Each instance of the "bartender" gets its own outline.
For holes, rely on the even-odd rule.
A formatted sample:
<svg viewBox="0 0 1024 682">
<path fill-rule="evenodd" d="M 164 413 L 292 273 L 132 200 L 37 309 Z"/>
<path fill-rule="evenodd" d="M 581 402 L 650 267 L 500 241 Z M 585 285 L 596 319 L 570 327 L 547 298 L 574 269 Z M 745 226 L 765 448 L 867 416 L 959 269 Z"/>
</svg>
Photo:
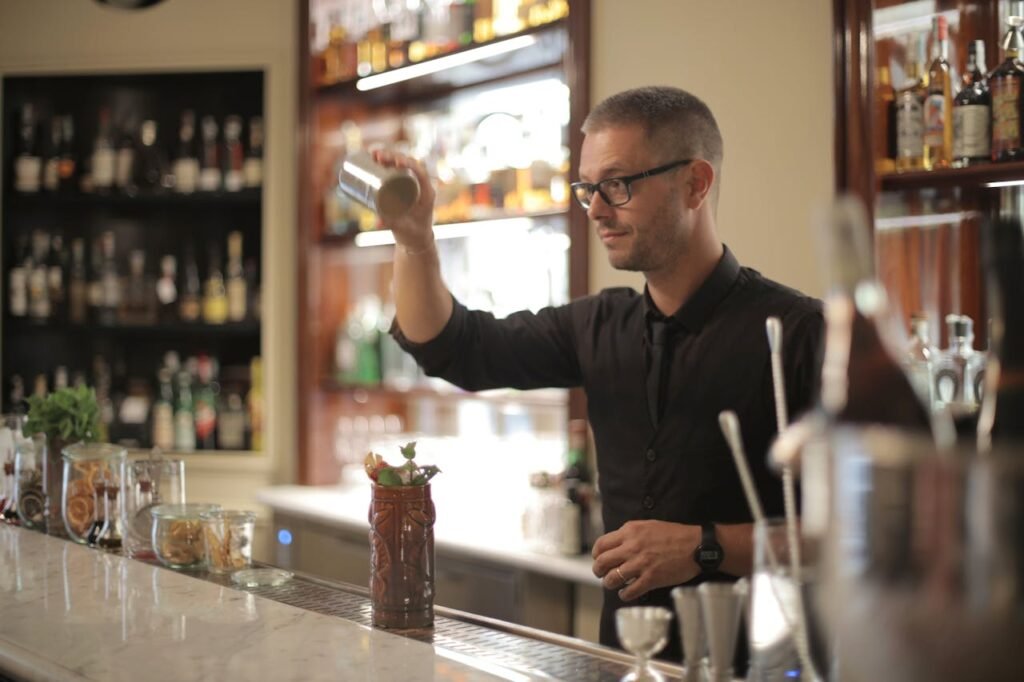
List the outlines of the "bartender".
<svg viewBox="0 0 1024 682">
<path fill-rule="evenodd" d="M 441 377 L 464 389 L 583 387 L 594 436 L 605 532 L 593 546 L 593 569 L 605 589 L 600 631 L 601 643 L 619 647 L 613 612 L 627 603 L 670 607 L 672 587 L 748 575 L 752 565 L 752 518 L 717 417 L 722 410 L 733 410 L 739 417 L 752 474 L 767 515 L 782 514 L 782 482 L 767 468 L 766 453 L 776 427 L 765 319 L 771 315 L 782 319 L 788 414 L 797 414 L 810 406 L 819 373 L 824 324 L 821 303 L 743 266 L 717 236 L 716 219 L 724 156 L 722 136 L 709 107 L 695 95 L 672 87 L 642 87 L 613 95 L 596 106 L 584 122 L 579 181 L 572 184 L 573 197 L 588 216 L 613 268 L 644 273 L 645 289 L 613 288 L 536 312 L 522 311 L 498 320 L 489 312 L 470 310 L 454 299 L 443 281 L 432 230 L 434 191 L 420 161 L 384 150 L 374 155 L 385 166 L 411 169 L 423 188 L 411 211 L 388 223 L 395 236 L 394 277 L 396 320 L 392 334 L 430 376 Z M 682 657 L 677 632 L 660 656 L 677 661 Z"/>
</svg>

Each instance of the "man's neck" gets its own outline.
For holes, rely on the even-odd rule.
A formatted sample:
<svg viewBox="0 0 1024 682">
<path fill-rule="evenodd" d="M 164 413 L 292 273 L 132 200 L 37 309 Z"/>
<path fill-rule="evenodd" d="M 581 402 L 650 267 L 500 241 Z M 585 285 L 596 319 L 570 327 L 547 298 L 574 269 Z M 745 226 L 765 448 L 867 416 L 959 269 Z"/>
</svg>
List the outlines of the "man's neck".
<svg viewBox="0 0 1024 682">
<path fill-rule="evenodd" d="M 712 273 L 720 261 L 724 251 L 724 246 L 712 233 L 705 239 L 693 244 L 693 248 L 685 253 L 676 267 L 663 272 L 645 273 L 648 291 L 654 304 L 661 313 L 667 316 L 675 314 L 692 296 Z"/>
</svg>

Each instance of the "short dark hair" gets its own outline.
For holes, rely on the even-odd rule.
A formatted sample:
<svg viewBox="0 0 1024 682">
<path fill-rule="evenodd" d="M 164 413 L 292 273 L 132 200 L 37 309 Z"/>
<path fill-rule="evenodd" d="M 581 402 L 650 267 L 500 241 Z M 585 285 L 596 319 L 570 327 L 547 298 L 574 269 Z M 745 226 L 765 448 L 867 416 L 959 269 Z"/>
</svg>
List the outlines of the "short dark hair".
<svg viewBox="0 0 1024 682">
<path fill-rule="evenodd" d="M 682 89 L 666 86 L 646 86 L 625 91 L 611 96 L 601 102 L 592 110 L 583 123 L 582 131 L 586 134 L 611 126 L 640 125 L 656 148 L 669 150 L 673 157 L 661 161 L 688 158 L 700 158 L 708 160 L 719 174 L 724 153 L 722 136 L 711 110 L 701 99 Z"/>
</svg>

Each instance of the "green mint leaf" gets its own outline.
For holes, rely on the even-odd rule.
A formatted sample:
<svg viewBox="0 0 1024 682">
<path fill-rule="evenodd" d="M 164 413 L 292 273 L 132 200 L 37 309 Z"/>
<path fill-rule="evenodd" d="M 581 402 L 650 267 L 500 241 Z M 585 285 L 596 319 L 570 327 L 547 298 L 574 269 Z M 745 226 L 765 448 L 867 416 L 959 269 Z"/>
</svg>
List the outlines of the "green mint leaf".
<svg viewBox="0 0 1024 682">
<path fill-rule="evenodd" d="M 415 449 L 416 443 L 417 442 L 413 441 L 400 448 L 401 453 L 407 460 L 411 460 L 415 458 L 416 454 Z"/>
<path fill-rule="evenodd" d="M 400 475 L 391 467 L 384 467 L 378 472 L 377 481 L 379 485 L 390 487 L 403 485 Z"/>
</svg>

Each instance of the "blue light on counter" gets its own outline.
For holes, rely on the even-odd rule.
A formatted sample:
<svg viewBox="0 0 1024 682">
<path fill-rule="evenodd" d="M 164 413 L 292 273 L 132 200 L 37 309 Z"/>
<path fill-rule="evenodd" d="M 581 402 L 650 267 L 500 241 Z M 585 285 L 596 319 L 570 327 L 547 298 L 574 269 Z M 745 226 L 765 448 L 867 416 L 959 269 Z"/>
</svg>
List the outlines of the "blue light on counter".
<svg viewBox="0 0 1024 682">
<path fill-rule="evenodd" d="M 287 529 L 280 529 L 278 532 L 277 537 L 279 544 L 284 545 L 291 545 L 293 537 L 291 532 Z"/>
</svg>

